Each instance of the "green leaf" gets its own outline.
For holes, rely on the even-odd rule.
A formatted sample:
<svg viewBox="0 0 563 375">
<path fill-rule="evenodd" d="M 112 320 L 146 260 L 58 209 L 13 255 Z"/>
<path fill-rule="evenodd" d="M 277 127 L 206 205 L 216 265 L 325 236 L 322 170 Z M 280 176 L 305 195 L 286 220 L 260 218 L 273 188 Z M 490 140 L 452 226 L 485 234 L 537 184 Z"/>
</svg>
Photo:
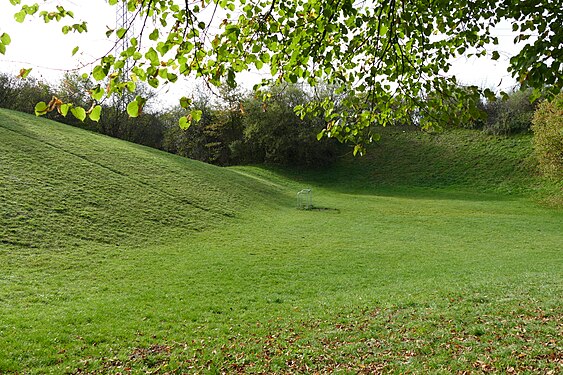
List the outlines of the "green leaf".
<svg viewBox="0 0 563 375">
<path fill-rule="evenodd" d="M 127 31 L 125 28 L 121 28 L 116 31 L 117 38 L 122 39 L 125 35 Z"/>
<path fill-rule="evenodd" d="M 14 14 L 14 19 L 19 23 L 23 23 L 25 19 L 26 15 L 26 13 L 25 11 L 21 11 Z"/>
<path fill-rule="evenodd" d="M 98 81 L 100 81 L 106 78 L 107 74 L 102 66 L 98 65 L 93 69 L 92 73 L 93 77 Z"/>
<path fill-rule="evenodd" d="M 70 104 L 62 104 L 60 108 L 60 112 L 63 117 L 66 117 L 71 106 Z"/>
<path fill-rule="evenodd" d="M 128 91 L 132 93 L 135 91 L 136 87 L 136 86 L 135 82 L 130 81 L 128 82 L 127 82 L 126 86 Z"/>
<path fill-rule="evenodd" d="M 195 109 L 190 112 L 191 117 L 195 122 L 199 122 L 201 120 L 202 116 L 202 111 L 200 110 Z"/>
<path fill-rule="evenodd" d="M 159 80 L 156 78 L 149 78 L 148 81 L 147 81 L 150 86 L 154 88 L 158 88 L 159 84 Z"/>
<path fill-rule="evenodd" d="M 152 66 L 156 66 L 160 65 L 160 61 L 159 60 L 158 55 L 155 49 L 151 47 L 147 53 L 146 52 L 145 56 L 150 62 Z"/>
<path fill-rule="evenodd" d="M 158 40 L 159 36 L 159 30 L 155 28 L 149 35 L 149 39 L 153 41 L 154 41 Z"/>
<path fill-rule="evenodd" d="M 81 121 L 84 121 L 86 118 L 86 110 L 85 112 L 84 108 L 78 107 L 74 107 L 70 109 L 71 113 L 75 116 L 74 117 Z"/>
<path fill-rule="evenodd" d="M 355 156 L 359 153 L 360 156 L 362 156 L 364 152 L 364 149 L 362 145 L 358 144 L 357 143 L 354 147 L 353 151 L 353 155 Z"/>
<path fill-rule="evenodd" d="M 182 97 L 180 100 L 180 106 L 185 109 L 187 109 L 191 104 L 192 100 L 186 97 Z"/>
<path fill-rule="evenodd" d="M 494 101 L 496 100 L 496 96 L 494 92 L 488 88 L 484 90 L 483 93 L 488 101 Z"/>
<path fill-rule="evenodd" d="M 72 51 L 72 56 L 73 56 L 78 52 L 79 48 L 79 46 L 76 46 Z"/>
<path fill-rule="evenodd" d="M 379 36 L 383 36 L 383 35 L 387 34 L 388 30 L 388 26 L 386 24 L 382 24 L 380 25 Z"/>
<path fill-rule="evenodd" d="M 101 100 L 104 94 L 104 91 L 99 85 L 91 91 L 91 96 L 94 100 L 99 101 Z"/>
<path fill-rule="evenodd" d="M 100 105 L 96 105 L 92 110 L 89 115 L 89 118 L 93 121 L 97 122 L 100 120 L 102 108 Z"/>
<path fill-rule="evenodd" d="M 0 44 L 0 54 L 3 54 L 4 55 L 6 51 L 6 48 L 4 44 Z"/>
<path fill-rule="evenodd" d="M 492 56 L 492 60 L 498 60 L 500 57 L 500 55 L 498 51 L 493 51 Z"/>
<path fill-rule="evenodd" d="M 9 35 L 7 33 L 3 33 L 0 37 L 0 42 L 5 45 L 9 45 L 11 43 L 11 39 Z"/>
<path fill-rule="evenodd" d="M 127 112 L 130 117 L 135 118 L 139 116 L 139 105 L 137 101 L 131 101 L 127 106 Z"/>
<path fill-rule="evenodd" d="M 190 127 L 191 123 L 191 119 L 189 119 L 185 116 L 184 116 L 179 119 L 179 127 L 184 130 L 188 129 Z"/>
<path fill-rule="evenodd" d="M 530 103 L 534 103 L 537 100 L 541 98 L 542 94 L 541 89 L 537 88 L 535 88 L 532 92 L 529 99 L 530 101 Z"/>
<path fill-rule="evenodd" d="M 44 102 L 38 102 L 35 106 L 35 112 L 36 116 L 40 116 L 46 114 L 48 110 L 48 105 Z"/>
</svg>

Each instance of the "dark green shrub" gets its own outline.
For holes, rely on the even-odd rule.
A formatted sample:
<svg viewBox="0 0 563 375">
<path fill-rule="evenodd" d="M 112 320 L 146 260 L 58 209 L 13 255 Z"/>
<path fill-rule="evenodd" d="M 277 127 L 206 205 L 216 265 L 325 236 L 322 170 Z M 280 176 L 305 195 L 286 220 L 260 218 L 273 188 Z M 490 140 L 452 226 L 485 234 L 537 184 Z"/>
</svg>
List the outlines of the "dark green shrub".
<svg viewBox="0 0 563 375">
<path fill-rule="evenodd" d="M 54 94 L 54 90 L 47 84 L 34 78 L 29 77 L 25 79 L 21 79 L 16 77 L 5 74 L 0 74 L 0 107 L 33 114 L 36 102 L 44 101 L 48 102 Z"/>
<path fill-rule="evenodd" d="M 189 129 L 183 130 L 178 127 L 178 119 L 187 112 L 179 108 L 169 110 L 159 115 L 165 124 L 163 148 L 167 151 L 209 163 L 221 165 L 264 163 L 284 165 L 321 166 L 333 162 L 336 155 L 336 140 L 323 138 L 318 142 L 317 135 L 325 125 L 321 118 L 301 118 L 295 114 L 294 107 L 310 99 L 307 93 L 298 85 L 270 88 L 271 99 L 265 103 L 251 95 L 227 90 L 221 90 L 219 102 L 213 103 L 210 96 L 202 92 L 193 104 L 193 108 L 201 110 L 203 115 L 200 121 L 191 125 Z"/>
<path fill-rule="evenodd" d="M 232 144 L 231 150 L 238 152 L 238 156 L 253 159 L 252 162 L 285 165 L 318 166 L 328 165 L 334 161 L 337 153 L 336 140 L 324 138 L 317 140 L 317 136 L 325 126 L 324 120 L 317 117 L 307 117 L 302 119 L 294 113 L 295 105 L 303 104 L 310 100 L 306 92 L 297 85 L 270 88 L 271 99 L 266 103 L 254 98 L 247 100 L 244 106 L 246 113 L 244 117 L 244 141 Z"/>
<path fill-rule="evenodd" d="M 178 119 L 186 114 L 186 111 L 180 108 L 174 108 L 160 115 L 160 119 L 164 119 L 165 125 L 163 148 L 167 151 L 205 162 L 224 166 L 238 163 L 233 156 L 230 146 L 233 142 L 242 139 L 242 123 L 240 111 L 226 106 L 215 108 L 207 96 L 201 96 L 193 103 L 193 108 L 202 110 L 202 116 L 200 121 L 191 125 L 187 130 L 180 129 L 178 125 Z"/>
<path fill-rule="evenodd" d="M 534 111 L 537 104 L 530 101 L 531 90 L 526 91 L 515 91 L 509 94 L 506 98 L 488 102 L 483 104 L 483 108 L 487 115 L 487 119 L 483 123 L 483 130 L 489 134 L 500 135 L 508 135 L 526 132 L 530 131 Z"/>
<path fill-rule="evenodd" d="M 14 105 L 17 86 L 17 78 L 11 75 L 3 73 L 0 73 L 0 106 L 4 108 L 13 109 Z"/>
<path fill-rule="evenodd" d="M 533 124 L 532 129 L 534 133 L 534 150 L 538 160 L 540 168 L 545 175 L 557 179 L 563 179 L 563 94 L 560 94 L 550 102 L 544 101 L 539 105 L 533 117 Z"/>
</svg>

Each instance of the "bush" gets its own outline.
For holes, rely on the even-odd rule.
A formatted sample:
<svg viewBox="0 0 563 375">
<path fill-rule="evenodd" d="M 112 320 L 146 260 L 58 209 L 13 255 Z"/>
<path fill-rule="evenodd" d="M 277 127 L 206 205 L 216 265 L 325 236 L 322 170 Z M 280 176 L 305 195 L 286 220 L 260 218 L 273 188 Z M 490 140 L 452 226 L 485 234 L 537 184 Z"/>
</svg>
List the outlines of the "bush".
<svg viewBox="0 0 563 375">
<path fill-rule="evenodd" d="M 270 88 L 271 99 L 265 103 L 251 95 L 230 90 L 222 89 L 219 102 L 213 103 L 210 96 L 205 93 L 199 93 L 199 97 L 193 102 L 193 108 L 202 110 L 202 117 L 200 121 L 191 125 L 186 131 L 178 128 L 178 119 L 187 112 L 179 108 L 169 109 L 160 115 L 165 127 L 163 143 L 163 147 L 166 151 L 209 163 L 220 165 L 263 163 L 282 165 L 321 166 L 329 164 L 336 158 L 336 140 L 323 138 L 318 142 L 317 135 L 325 125 L 321 118 L 308 118 L 302 119 L 295 114 L 293 107 L 310 99 L 307 93 L 300 87 L 293 85 Z"/>
<path fill-rule="evenodd" d="M 0 106 L 4 108 L 13 109 L 15 101 L 15 97 L 17 88 L 17 78 L 11 75 L 0 73 Z"/>
<path fill-rule="evenodd" d="M 310 100 L 306 92 L 298 86 L 294 85 L 284 86 L 270 88 L 271 99 L 265 103 L 255 98 L 249 98 L 244 105 L 246 112 L 244 119 L 244 141 L 231 144 L 231 150 L 237 153 L 238 159 L 250 159 L 254 162 L 283 165 L 296 165 L 312 167 L 327 165 L 333 162 L 337 154 L 336 140 L 324 138 L 317 140 L 317 134 L 324 128 L 325 124 L 322 118 L 312 117 L 301 118 L 295 114 L 294 109 L 296 105 L 305 103 Z"/>
<path fill-rule="evenodd" d="M 49 101 L 54 94 L 52 89 L 45 83 L 39 80 L 29 77 L 25 79 L 21 79 L 7 74 L 0 73 L 0 106 L 4 108 L 10 109 L 22 112 L 34 114 L 35 104 L 41 101 Z"/>
<path fill-rule="evenodd" d="M 200 121 L 192 123 L 188 129 L 184 130 L 179 127 L 178 121 L 181 117 L 186 115 L 187 111 L 179 106 L 167 109 L 158 115 L 164 125 L 163 144 L 164 150 L 197 160 L 217 165 L 225 166 L 240 163 L 231 149 L 232 144 L 238 142 L 243 139 L 242 120 L 242 113 L 240 109 L 240 104 L 243 94 L 235 89 L 229 89 L 222 87 L 219 95 L 206 91 L 196 91 L 196 97 L 189 110 L 196 109 L 202 112 Z"/>
<path fill-rule="evenodd" d="M 539 163 L 540 168 L 545 175 L 557 179 L 563 179 L 563 94 L 560 94 L 550 102 L 545 101 L 539 105 L 533 117 L 533 124 L 532 129 L 534 133 L 534 150 Z"/>
<path fill-rule="evenodd" d="M 533 116 L 536 106 L 536 102 L 530 102 L 531 90 L 525 91 L 515 91 L 509 94 L 507 98 L 489 102 L 483 104 L 483 108 L 487 115 L 487 119 L 483 124 L 483 130 L 489 134 L 500 135 L 508 135 L 526 132 L 530 131 Z"/>
</svg>

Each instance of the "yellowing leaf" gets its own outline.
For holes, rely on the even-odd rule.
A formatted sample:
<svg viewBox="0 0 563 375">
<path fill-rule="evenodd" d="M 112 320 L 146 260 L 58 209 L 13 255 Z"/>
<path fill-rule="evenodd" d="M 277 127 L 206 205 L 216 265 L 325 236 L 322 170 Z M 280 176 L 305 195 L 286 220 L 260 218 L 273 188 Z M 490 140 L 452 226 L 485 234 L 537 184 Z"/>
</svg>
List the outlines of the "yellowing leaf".
<svg viewBox="0 0 563 375">
<path fill-rule="evenodd" d="M 19 73 L 18 78 L 25 79 L 30 73 L 32 69 L 32 68 L 27 69 L 23 68 L 21 68 Z"/>
</svg>

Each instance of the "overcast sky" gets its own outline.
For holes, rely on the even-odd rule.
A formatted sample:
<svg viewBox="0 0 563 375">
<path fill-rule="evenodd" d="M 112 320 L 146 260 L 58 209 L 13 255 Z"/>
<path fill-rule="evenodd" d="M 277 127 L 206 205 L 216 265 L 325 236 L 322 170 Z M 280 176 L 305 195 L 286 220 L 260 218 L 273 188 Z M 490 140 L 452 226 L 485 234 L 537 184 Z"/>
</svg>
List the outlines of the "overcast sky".
<svg viewBox="0 0 563 375">
<path fill-rule="evenodd" d="M 116 7 L 107 6 L 106 0 L 70 1 L 61 1 L 49 0 L 45 2 L 50 8 L 61 2 L 75 12 L 75 21 L 83 20 L 88 21 L 89 32 L 85 34 L 71 34 L 63 35 L 60 31 L 64 23 L 52 22 L 46 25 L 33 17 L 28 17 L 22 25 L 14 21 L 13 14 L 19 9 L 10 5 L 7 0 L 0 0 L 0 34 L 6 32 L 12 37 L 12 43 L 8 46 L 6 55 L 0 55 L 0 71 L 17 74 L 21 68 L 33 68 L 31 76 L 54 82 L 67 70 L 74 69 L 85 63 L 89 63 L 102 56 L 112 48 L 113 42 L 105 37 L 106 29 L 115 27 L 115 17 Z M 502 57 L 496 62 L 485 58 L 478 59 L 461 57 L 456 60 L 453 68 L 449 73 L 456 75 L 461 83 L 472 84 L 497 90 L 507 90 L 515 86 L 515 82 L 507 71 L 509 58 L 518 52 L 518 47 L 513 45 L 514 36 L 510 24 L 506 23 L 497 27 L 494 34 L 499 37 L 500 45 L 497 47 Z M 193 88 L 193 83 L 179 81 L 173 88 L 160 88 L 160 93 L 166 101 L 182 96 L 180 92 Z M 261 80 L 261 73 L 246 73 L 239 81 L 249 87 Z M 80 52 L 73 58 L 72 51 L 75 46 L 80 46 Z"/>
</svg>

